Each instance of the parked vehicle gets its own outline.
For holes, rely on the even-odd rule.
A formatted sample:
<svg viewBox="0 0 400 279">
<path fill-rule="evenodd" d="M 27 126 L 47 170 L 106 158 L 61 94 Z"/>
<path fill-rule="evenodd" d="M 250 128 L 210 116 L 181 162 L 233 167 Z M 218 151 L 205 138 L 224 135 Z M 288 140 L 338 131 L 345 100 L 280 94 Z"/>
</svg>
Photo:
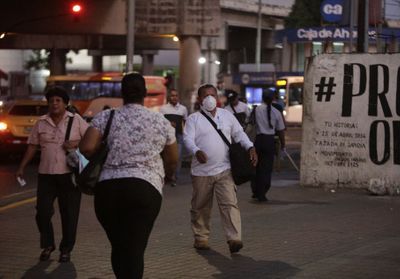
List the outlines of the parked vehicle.
<svg viewBox="0 0 400 279">
<path fill-rule="evenodd" d="M 279 98 L 283 101 L 285 105 L 283 113 L 285 118 L 286 123 L 289 125 L 301 125 L 302 121 L 303 105 L 303 96 L 304 76 L 284 76 L 276 80 L 276 87 L 279 94 Z"/>
<path fill-rule="evenodd" d="M 5 154 L 21 153 L 25 151 L 27 143 L 27 139 L 35 123 L 40 117 L 48 112 L 48 106 L 46 101 L 42 100 L 13 100 L 4 104 L 1 110 L 0 117 L 0 153 Z"/>
</svg>

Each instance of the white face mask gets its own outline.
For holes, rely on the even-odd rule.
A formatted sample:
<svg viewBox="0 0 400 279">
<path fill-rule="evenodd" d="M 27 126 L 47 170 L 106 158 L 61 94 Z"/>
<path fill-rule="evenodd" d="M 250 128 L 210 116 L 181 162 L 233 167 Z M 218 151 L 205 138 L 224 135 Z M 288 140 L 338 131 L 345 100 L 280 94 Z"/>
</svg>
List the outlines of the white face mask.
<svg viewBox="0 0 400 279">
<path fill-rule="evenodd" d="M 210 112 L 214 110 L 216 107 L 217 102 L 215 98 L 212 96 L 210 95 L 203 99 L 202 103 L 202 107 L 206 110 Z"/>
</svg>

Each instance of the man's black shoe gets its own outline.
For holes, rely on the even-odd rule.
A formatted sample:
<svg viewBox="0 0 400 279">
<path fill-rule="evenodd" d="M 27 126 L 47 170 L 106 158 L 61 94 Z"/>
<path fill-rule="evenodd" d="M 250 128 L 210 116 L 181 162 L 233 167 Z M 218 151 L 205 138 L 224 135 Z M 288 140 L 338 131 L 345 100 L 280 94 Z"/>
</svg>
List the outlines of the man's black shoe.
<svg viewBox="0 0 400 279">
<path fill-rule="evenodd" d="M 265 197 L 261 197 L 256 199 L 260 202 L 268 202 L 269 200 Z"/>
<path fill-rule="evenodd" d="M 49 260 L 51 253 L 56 249 L 52 246 L 50 247 L 48 247 L 42 250 L 42 251 L 39 258 L 41 262 L 42 261 L 46 261 Z"/>
<path fill-rule="evenodd" d="M 70 261 L 70 253 L 68 252 L 61 252 L 59 259 L 60 264 L 61 263 L 68 262 Z"/>
</svg>

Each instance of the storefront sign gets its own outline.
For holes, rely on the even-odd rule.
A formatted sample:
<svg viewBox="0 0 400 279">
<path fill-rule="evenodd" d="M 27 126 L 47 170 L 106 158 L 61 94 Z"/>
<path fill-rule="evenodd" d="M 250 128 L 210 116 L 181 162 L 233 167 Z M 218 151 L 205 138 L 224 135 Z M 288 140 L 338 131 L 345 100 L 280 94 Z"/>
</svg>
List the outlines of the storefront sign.
<svg viewBox="0 0 400 279">
<path fill-rule="evenodd" d="M 287 29 L 278 32 L 276 37 L 277 42 L 282 42 L 283 38 L 286 37 L 288 42 L 296 42 L 319 41 L 350 41 L 350 29 L 343 27 L 315 27 L 317 28 L 309 27 L 311 28 Z M 381 36 L 388 39 L 400 37 L 400 29 L 386 28 L 382 30 Z M 376 40 L 376 29 L 370 28 L 368 33 L 369 35 L 369 40 L 372 41 Z M 353 29 L 353 39 L 357 39 L 357 31 Z"/>
<path fill-rule="evenodd" d="M 338 22 L 342 19 L 343 13 L 343 0 L 326 0 L 321 3 L 321 7 L 320 9 L 322 18 L 326 21 L 329 22 Z"/>
<path fill-rule="evenodd" d="M 236 84 L 248 85 L 249 84 L 272 84 L 274 81 L 274 73 L 272 72 L 240 72 L 242 73 L 238 73 L 234 74 L 233 79 L 233 83 Z"/>
<path fill-rule="evenodd" d="M 303 126 L 303 133 L 301 173 L 301 184 L 315 186 L 327 185 L 365 188 L 372 184 L 377 183 L 382 185 L 393 191 L 400 188 L 400 54 L 379 54 L 375 55 L 367 54 L 330 54 L 316 56 L 308 60 L 309 64 L 305 76 L 305 84 Z"/>
</svg>

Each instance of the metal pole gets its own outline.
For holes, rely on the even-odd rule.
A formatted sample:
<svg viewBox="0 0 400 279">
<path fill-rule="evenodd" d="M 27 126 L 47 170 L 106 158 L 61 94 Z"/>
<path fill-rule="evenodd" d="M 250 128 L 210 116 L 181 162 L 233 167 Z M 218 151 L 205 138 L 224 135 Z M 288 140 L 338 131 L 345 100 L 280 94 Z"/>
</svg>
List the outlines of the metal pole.
<svg viewBox="0 0 400 279">
<path fill-rule="evenodd" d="M 354 20 L 354 15 L 355 7 L 354 0 L 349 0 L 350 2 L 350 21 L 349 30 L 350 34 L 349 39 L 349 47 L 350 51 L 348 52 L 352 53 L 353 51 L 353 38 Z"/>
<path fill-rule="evenodd" d="M 368 35 L 369 27 L 369 0 L 365 0 L 365 9 L 363 12 L 365 13 L 364 20 L 364 25 L 365 27 L 364 32 L 365 32 L 364 39 L 365 37 L 364 43 L 363 50 L 364 48 L 364 53 L 368 53 L 369 49 L 369 33 Z"/>
<path fill-rule="evenodd" d="M 127 19 L 128 17 L 127 24 L 127 31 L 126 62 L 126 72 L 130 72 L 133 71 L 133 65 L 134 45 L 135 15 L 135 1 L 133 0 L 128 0 L 127 3 L 128 7 L 127 8 Z"/>
<path fill-rule="evenodd" d="M 262 16 L 261 12 L 262 4 L 262 0 L 259 0 L 258 13 L 257 29 L 256 48 L 256 58 L 255 56 L 256 66 L 257 72 L 260 72 L 261 51 L 261 26 Z"/>
<path fill-rule="evenodd" d="M 357 52 L 361 53 L 365 52 L 364 46 L 365 36 L 365 28 L 366 30 L 365 21 L 365 14 L 366 0 L 359 0 L 358 3 L 358 15 L 357 34 Z"/>
</svg>

